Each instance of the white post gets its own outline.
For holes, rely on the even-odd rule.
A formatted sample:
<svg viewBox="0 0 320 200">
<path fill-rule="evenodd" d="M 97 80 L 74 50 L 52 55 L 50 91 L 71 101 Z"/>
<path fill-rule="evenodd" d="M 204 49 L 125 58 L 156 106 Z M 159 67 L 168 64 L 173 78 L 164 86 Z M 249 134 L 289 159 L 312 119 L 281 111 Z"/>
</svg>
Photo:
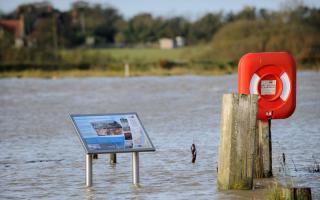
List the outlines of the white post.
<svg viewBox="0 0 320 200">
<path fill-rule="evenodd" d="M 92 185 L 92 154 L 86 154 L 86 185 L 87 187 L 91 187 Z"/>
<path fill-rule="evenodd" d="M 125 77 L 130 77 L 130 68 L 128 63 L 126 63 L 125 66 Z"/>
<path fill-rule="evenodd" d="M 132 155 L 132 171 L 133 175 L 132 173 L 133 183 L 134 185 L 138 185 L 139 183 L 139 153 L 137 152 L 133 152 Z"/>
</svg>

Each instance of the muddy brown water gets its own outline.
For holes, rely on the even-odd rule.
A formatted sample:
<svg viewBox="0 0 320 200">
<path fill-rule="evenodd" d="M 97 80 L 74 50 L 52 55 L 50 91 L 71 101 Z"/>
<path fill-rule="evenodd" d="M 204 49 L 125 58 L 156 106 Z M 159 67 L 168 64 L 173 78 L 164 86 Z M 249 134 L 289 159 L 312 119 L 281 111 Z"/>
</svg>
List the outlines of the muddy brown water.
<svg viewBox="0 0 320 200">
<path fill-rule="evenodd" d="M 250 198 L 265 199 L 267 190 L 218 192 L 216 188 L 216 174 L 219 134 L 219 119 L 222 94 L 228 92 L 236 92 L 237 82 L 236 74 L 227 76 L 207 77 L 189 76 L 171 77 L 101 78 L 68 78 L 55 80 L 35 79 L 0 79 L 0 199 L 246 199 Z M 320 163 L 320 73 L 310 72 L 298 73 L 297 90 L 297 107 L 293 116 L 285 120 L 273 120 L 272 125 L 273 153 L 274 173 L 277 181 L 285 184 L 292 181 L 295 185 L 311 187 L 314 199 L 320 199 L 320 173 L 312 173 L 307 169 L 312 167 L 315 159 Z M 129 112 L 133 111 L 138 113 L 157 150 L 153 153 L 140 153 L 140 176 L 141 186 L 138 188 L 131 185 L 131 154 L 118 154 L 118 163 L 114 166 L 108 164 L 107 155 L 100 155 L 93 165 L 93 187 L 89 189 L 85 187 L 84 152 L 74 130 L 68 115 L 71 114 Z M 197 146 L 198 153 L 196 163 L 192 165 L 190 147 L 193 141 Z M 286 153 L 287 168 L 286 177 L 280 167 L 281 154 Z"/>
</svg>

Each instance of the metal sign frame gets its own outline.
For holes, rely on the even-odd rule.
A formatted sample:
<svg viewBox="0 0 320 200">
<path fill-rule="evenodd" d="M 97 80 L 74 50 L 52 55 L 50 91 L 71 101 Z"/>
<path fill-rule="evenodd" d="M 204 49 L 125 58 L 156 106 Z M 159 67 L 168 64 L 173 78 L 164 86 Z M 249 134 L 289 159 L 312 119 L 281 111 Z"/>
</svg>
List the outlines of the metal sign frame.
<svg viewBox="0 0 320 200">
<path fill-rule="evenodd" d="M 136 112 L 130 112 L 126 113 L 118 113 L 98 114 L 71 114 L 70 117 L 73 123 L 73 125 L 75 129 L 79 139 L 80 139 L 81 143 L 87 154 L 96 154 L 115 153 L 120 153 L 139 152 L 145 152 L 154 151 L 156 150 L 153 144 L 138 115 Z M 115 116 L 117 115 L 135 115 L 137 118 L 144 132 L 151 147 L 152 148 L 137 148 L 129 149 L 105 150 L 91 150 L 89 149 L 85 140 L 80 133 L 81 131 L 77 125 L 74 119 L 74 117 L 81 117 L 100 116 Z"/>
<path fill-rule="evenodd" d="M 139 175 L 139 152 L 151 152 L 156 150 L 138 115 L 136 112 L 130 112 L 126 113 L 120 113 L 98 114 L 71 114 L 70 117 L 72 121 L 78 137 L 86 153 L 85 160 L 86 160 L 85 164 L 86 172 L 86 186 L 88 187 L 92 186 L 92 165 L 93 155 L 96 154 L 103 154 L 128 153 L 132 152 L 132 181 L 134 185 L 138 185 L 139 183 L 140 176 Z M 83 136 L 82 135 L 80 130 L 74 118 L 77 117 L 103 116 L 114 116 L 117 115 L 134 115 L 138 118 L 139 124 L 143 130 L 148 142 L 149 143 L 151 147 L 149 148 L 142 148 L 123 149 L 109 150 L 90 150 Z"/>
</svg>

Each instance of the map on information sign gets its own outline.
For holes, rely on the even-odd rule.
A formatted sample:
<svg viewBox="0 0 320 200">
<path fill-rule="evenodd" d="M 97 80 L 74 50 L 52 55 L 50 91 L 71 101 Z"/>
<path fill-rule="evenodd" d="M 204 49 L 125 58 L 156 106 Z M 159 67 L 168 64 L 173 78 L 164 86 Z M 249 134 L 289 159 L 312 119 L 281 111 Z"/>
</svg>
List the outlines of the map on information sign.
<svg viewBox="0 0 320 200">
<path fill-rule="evenodd" d="M 78 135 L 87 153 L 119 153 L 123 152 L 146 151 L 156 151 L 137 114 L 138 113 L 120 113 L 118 114 L 104 114 L 82 115 L 70 115 Z"/>
</svg>

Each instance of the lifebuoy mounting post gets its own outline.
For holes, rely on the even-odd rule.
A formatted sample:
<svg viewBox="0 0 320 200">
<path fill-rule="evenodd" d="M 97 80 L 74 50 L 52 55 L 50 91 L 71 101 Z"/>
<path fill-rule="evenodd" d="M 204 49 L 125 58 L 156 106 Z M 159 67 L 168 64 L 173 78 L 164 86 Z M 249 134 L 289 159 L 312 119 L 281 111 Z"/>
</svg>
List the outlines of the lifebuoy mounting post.
<svg viewBox="0 0 320 200">
<path fill-rule="evenodd" d="M 294 59 L 288 52 L 262 52 L 260 53 L 249 53 L 245 55 L 240 59 L 238 67 L 238 92 L 241 94 L 258 94 L 258 130 L 256 136 L 256 178 L 267 177 L 272 177 L 272 155 L 271 132 L 271 119 L 284 119 L 290 117 L 294 112 L 296 105 L 296 68 Z"/>
</svg>

